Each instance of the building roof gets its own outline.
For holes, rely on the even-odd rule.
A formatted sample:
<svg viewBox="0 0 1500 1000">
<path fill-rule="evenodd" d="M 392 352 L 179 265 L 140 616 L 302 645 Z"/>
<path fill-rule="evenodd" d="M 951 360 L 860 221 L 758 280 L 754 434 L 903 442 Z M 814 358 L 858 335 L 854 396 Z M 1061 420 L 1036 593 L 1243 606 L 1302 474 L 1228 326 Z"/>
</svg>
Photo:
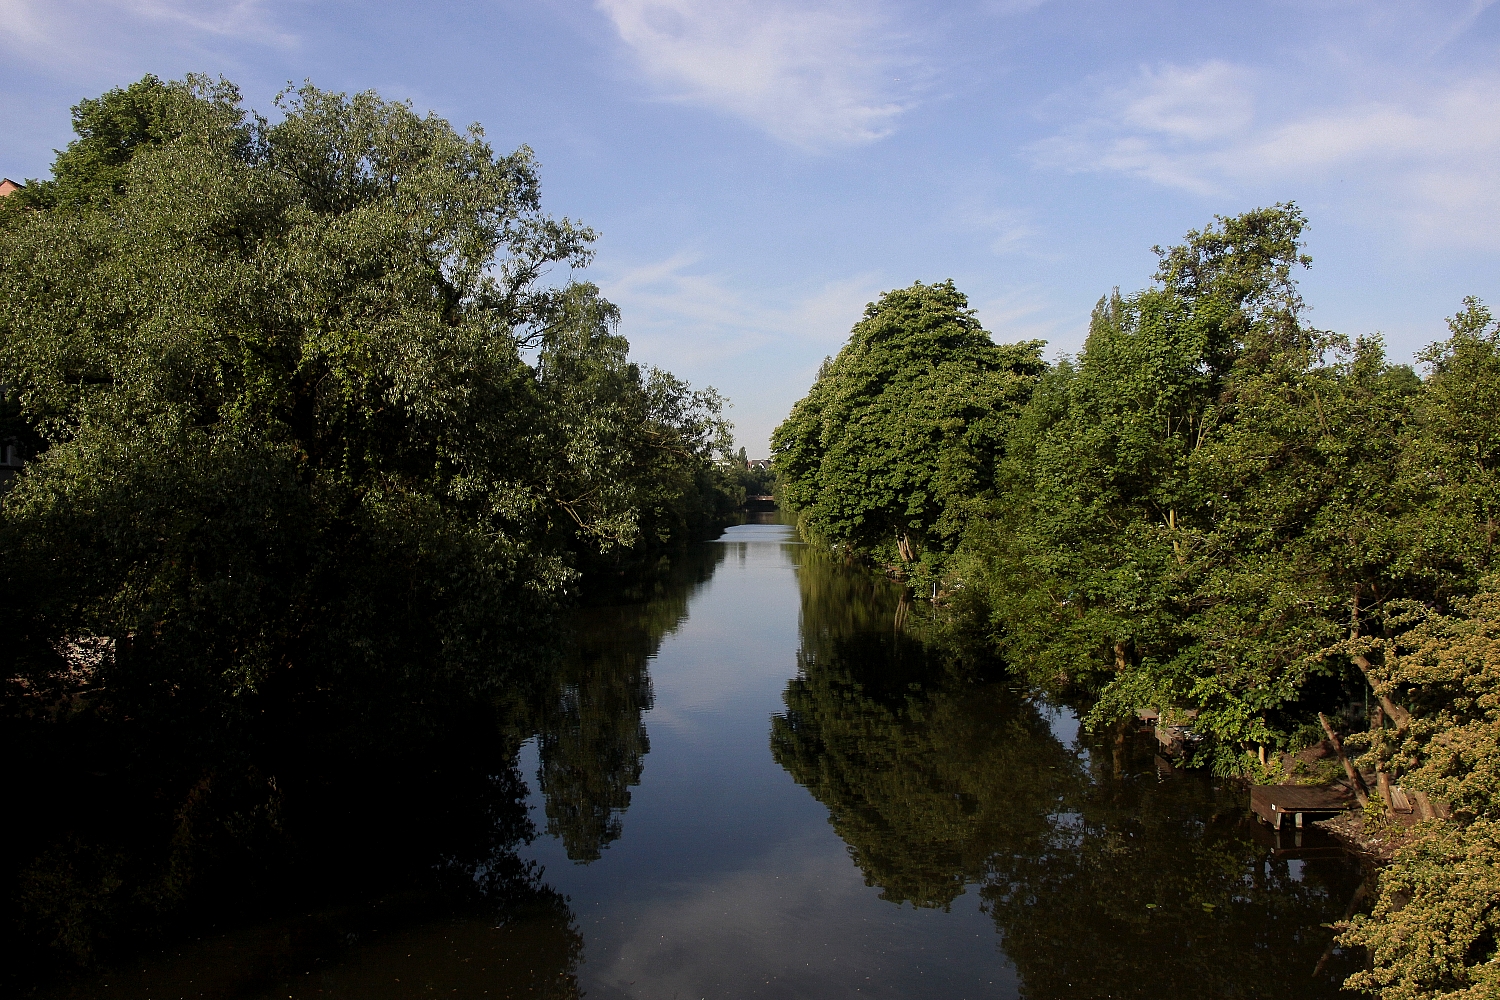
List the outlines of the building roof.
<svg viewBox="0 0 1500 1000">
<path fill-rule="evenodd" d="M 24 185 L 8 178 L 0 177 L 0 197 L 7 196 L 17 190 L 21 189 Z"/>
</svg>

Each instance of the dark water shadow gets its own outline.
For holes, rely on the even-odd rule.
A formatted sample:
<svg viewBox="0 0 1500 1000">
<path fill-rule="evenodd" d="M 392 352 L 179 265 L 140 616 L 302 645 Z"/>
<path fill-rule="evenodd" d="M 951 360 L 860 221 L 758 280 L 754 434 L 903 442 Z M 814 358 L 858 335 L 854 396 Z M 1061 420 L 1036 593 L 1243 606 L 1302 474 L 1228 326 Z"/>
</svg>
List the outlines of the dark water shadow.
<svg viewBox="0 0 1500 1000">
<path fill-rule="evenodd" d="M 902 627 L 904 595 L 890 581 L 851 573 L 809 547 L 801 563 L 802 617 L 798 672 L 784 692 L 786 711 L 773 720 L 769 744 L 777 761 L 823 805 L 868 883 L 893 905 L 947 909 L 962 894 L 977 891 L 1028 997 L 1335 996 L 1357 959 L 1337 953 L 1313 976 L 1333 932 L 1324 925 L 1341 918 L 1363 876 L 1355 860 L 1322 844 L 1292 853 L 1267 843 L 1248 810 L 1248 792 L 1200 774 L 1159 770 L 1154 739 L 1126 729 L 1064 741 L 1056 731 L 1057 710 L 1015 686 L 1001 671 L 975 671 L 925 645 Z"/>
<path fill-rule="evenodd" d="M 520 746 L 535 737 L 540 747 L 547 833 L 560 837 L 577 861 L 596 859 L 616 837 L 649 747 L 641 716 L 653 703 L 647 660 L 686 617 L 688 603 L 725 557 L 722 549 L 697 545 L 654 579 L 647 599 L 623 606 L 585 609 L 568 620 L 553 648 L 537 648 L 531 675 L 480 697 L 413 700 L 411 709 L 317 714 L 304 709 L 258 741 L 222 742 L 214 759 L 183 758 L 169 731 L 143 738 L 113 718 L 83 719 L 74 728 L 34 726 L 26 742 L 12 730 L 13 760 L 38 765 L 10 784 L 21 815 L 34 818 L 7 869 L 6 990 L 38 996 L 160 996 L 410 995 L 413 981 L 444 993 L 473 987 L 497 996 L 575 996 L 582 940 L 568 905 L 516 851 L 539 835 L 526 806 L 529 790 L 518 766 Z M 41 735 L 72 752 L 45 759 Z"/>
</svg>

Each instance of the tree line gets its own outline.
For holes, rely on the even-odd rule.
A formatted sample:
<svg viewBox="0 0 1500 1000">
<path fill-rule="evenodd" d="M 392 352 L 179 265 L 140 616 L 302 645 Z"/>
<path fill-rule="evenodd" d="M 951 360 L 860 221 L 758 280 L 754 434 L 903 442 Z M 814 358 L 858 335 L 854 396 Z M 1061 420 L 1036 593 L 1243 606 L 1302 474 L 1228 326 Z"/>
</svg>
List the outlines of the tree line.
<svg viewBox="0 0 1500 1000">
<path fill-rule="evenodd" d="M 1322 958 L 1335 933 L 1321 926 L 1340 915 L 1363 877 L 1359 864 L 1348 857 L 1315 857 L 1298 867 L 1264 849 L 1273 835 L 1244 822 L 1243 793 L 1232 785 L 1153 764 L 1155 753 L 1120 729 L 1080 736 L 1087 753 L 1053 732 L 1046 715 L 1055 708 L 1038 691 L 923 638 L 922 619 L 893 629 L 910 600 L 897 584 L 873 574 L 850 572 L 843 560 L 817 546 L 796 546 L 800 600 L 798 670 L 784 690 L 785 712 L 772 718 L 772 756 L 822 804 L 868 884 L 894 905 L 949 909 L 975 891 L 1028 997 L 1155 997 L 1172 994 L 1336 996 L 1343 979 L 1363 964 L 1352 950 Z"/>
<path fill-rule="evenodd" d="M 886 568 L 939 602 L 954 640 L 995 653 L 1032 684 L 1084 693 L 1096 728 L 1148 708 L 1192 719 L 1194 763 L 1257 781 L 1281 780 L 1281 756 L 1322 740 L 1327 718 L 1386 794 L 1393 783 L 1416 792 L 1427 819 L 1385 874 L 1373 915 L 1354 919 L 1345 940 L 1370 947 L 1374 965 L 1350 983 L 1404 998 L 1494 988 L 1500 872 L 1494 863 L 1500 767 L 1500 586 L 1493 574 L 1500 495 L 1500 324 L 1476 297 L 1448 320 L 1449 336 L 1418 355 L 1419 368 L 1389 360 L 1378 335 L 1350 338 L 1310 326 L 1296 278 L 1306 266 L 1303 212 L 1287 203 L 1218 220 L 1166 250 L 1148 289 L 1100 299 L 1079 355 L 1046 364 L 1040 342 L 995 345 L 952 282 L 889 291 L 873 304 L 772 438 L 779 496 L 811 538 Z M 1382 795 L 1374 793 L 1370 823 L 1381 822 Z"/>
<path fill-rule="evenodd" d="M 568 277 L 591 259 L 592 230 L 542 211 L 538 165 L 528 147 L 497 156 L 477 125 L 465 131 L 378 96 L 289 87 L 270 116 L 248 111 L 232 83 L 196 76 L 170 83 L 150 76 L 73 108 L 74 137 L 51 171 L 0 202 L 0 437 L 27 457 L 0 497 L 0 600 L 8 611 L 3 674 L 8 747 L 30 822 L 7 880 L 7 916 L 37 930 L 39 947 L 88 959 L 100 927 L 158 923 L 204 890 L 176 849 L 211 840 L 246 871 L 247 829 L 267 830 L 349 783 L 327 777 L 418 760 L 510 728 L 551 688 L 557 613 L 602 593 L 647 589 L 668 555 L 740 507 L 745 493 L 721 396 L 630 360 L 617 309 L 592 285 Z M 82 817 L 95 805 L 60 793 L 90 773 L 150 815 L 131 833 Z"/>
</svg>

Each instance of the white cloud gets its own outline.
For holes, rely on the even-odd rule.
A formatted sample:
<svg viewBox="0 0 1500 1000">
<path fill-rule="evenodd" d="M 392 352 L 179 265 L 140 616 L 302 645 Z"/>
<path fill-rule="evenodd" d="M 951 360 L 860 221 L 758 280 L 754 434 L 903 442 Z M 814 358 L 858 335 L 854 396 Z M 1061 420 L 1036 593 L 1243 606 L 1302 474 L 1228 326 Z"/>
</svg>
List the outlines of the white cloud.
<svg viewBox="0 0 1500 1000">
<path fill-rule="evenodd" d="M 634 360 L 662 367 L 698 385 L 712 384 L 732 399 L 736 438 L 756 457 L 764 457 L 771 431 L 812 382 L 823 356 L 837 353 L 867 305 L 885 286 L 872 273 L 833 279 L 809 289 L 741 289 L 734 277 L 704 270 L 695 256 L 682 255 L 613 272 L 596 267 L 589 276 L 623 312 L 621 332 L 629 338 Z"/>
<path fill-rule="evenodd" d="M 1048 356 L 1077 352 L 1087 331 L 1087 317 L 1059 316 L 1057 304 L 1047 292 L 1034 288 L 1012 290 L 973 304 L 979 318 L 996 343 L 1004 344 L 1028 340 L 1044 340 L 1048 342 Z"/>
<path fill-rule="evenodd" d="M 1234 135 L 1248 126 L 1253 116 L 1253 101 L 1249 85 L 1253 78 L 1249 71 L 1216 59 L 1191 68 L 1168 66 L 1158 70 L 1144 69 L 1139 79 L 1119 95 L 1121 101 L 1120 120 L 1126 125 L 1154 132 L 1174 140 L 1199 141 L 1218 139 Z"/>
<path fill-rule="evenodd" d="M 1421 238 L 1462 245 L 1500 246 L 1500 75 L 1483 71 L 1458 80 L 1392 84 L 1393 96 L 1347 100 L 1315 108 L 1280 89 L 1277 75 L 1212 61 L 1197 66 L 1144 69 L 1128 84 L 1096 93 L 1091 114 L 1073 126 L 1028 148 L 1036 164 L 1078 172 L 1117 172 L 1203 195 L 1296 195 L 1348 180 L 1346 199 L 1370 220 L 1396 219 Z"/>
<path fill-rule="evenodd" d="M 646 72 L 661 85 L 669 98 L 712 107 L 748 120 L 782 141 L 809 148 L 869 141 L 890 134 L 900 113 L 910 106 L 911 77 L 919 70 L 904 53 L 909 40 L 891 30 L 874 2 L 857 3 L 839 0 L 811 5 L 778 0 L 596 0 Z"/>
<path fill-rule="evenodd" d="M 43 33 L 41 20 L 38 9 L 40 5 L 31 0 L 0 0 L 0 37 L 8 36 L 15 41 L 25 44 L 34 44 L 42 37 Z"/>
</svg>

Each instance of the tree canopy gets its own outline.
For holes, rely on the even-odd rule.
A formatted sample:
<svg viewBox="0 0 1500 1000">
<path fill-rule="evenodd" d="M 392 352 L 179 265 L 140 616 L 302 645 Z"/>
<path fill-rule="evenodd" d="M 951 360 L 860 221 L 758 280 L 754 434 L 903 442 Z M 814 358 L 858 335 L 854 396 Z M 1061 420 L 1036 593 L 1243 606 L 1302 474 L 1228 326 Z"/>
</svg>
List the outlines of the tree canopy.
<svg viewBox="0 0 1500 1000">
<path fill-rule="evenodd" d="M 1489 989 L 1496 931 L 1493 815 L 1495 720 L 1489 717 L 1497 490 L 1500 325 L 1475 297 L 1449 320 L 1451 336 L 1418 356 L 1424 371 L 1388 359 L 1378 335 L 1352 339 L 1309 326 L 1296 278 L 1311 262 L 1303 250 L 1304 215 L 1286 203 L 1217 220 L 1165 250 L 1150 288 L 1100 298 L 1082 352 L 1046 368 L 1035 345 L 993 348 L 951 285 L 904 289 L 870 306 L 848 344 L 776 433 L 778 488 L 811 533 L 893 567 L 926 561 L 953 641 L 978 643 L 1031 683 L 1084 697 L 1096 730 L 1147 708 L 1192 724 L 1191 762 L 1256 781 L 1280 781 L 1279 756 L 1321 740 L 1328 715 L 1387 796 L 1394 781 L 1453 810 L 1451 821 L 1433 820 L 1386 874 L 1373 915 L 1355 922 L 1344 941 L 1369 946 L 1375 966 L 1352 981 L 1393 999 Z M 846 708 L 864 697 L 819 667 L 789 688 L 784 757 L 792 767 L 792 732 L 814 738 L 812 699 Z M 857 842 L 895 835 L 904 827 L 853 807 L 834 813 Z M 798 762 L 797 772 L 839 798 L 832 775 Z M 822 735 L 819 754 L 841 761 L 838 739 Z M 898 888 L 909 899 L 940 899 L 930 889 Z"/>
<path fill-rule="evenodd" d="M 735 501 L 718 459 L 730 443 L 717 396 L 628 363 L 614 310 L 590 284 L 544 285 L 547 269 L 585 264 L 593 232 L 542 212 L 537 166 L 528 148 L 496 157 L 476 126 L 465 133 L 368 92 L 349 97 L 306 86 L 281 96 L 279 122 L 244 114 L 233 86 L 198 78 L 167 84 L 150 77 L 76 109 L 78 135 L 30 204 L 7 209 L 0 236 L 0 368 L 41 448 L 5 498 L 6 603 L 21 610 L 20 674 L 36 681 L 59 670 L 58 643 L 89 635 L 108 639 L 115 683 L 194 685 L 233 697 L 304 675 L 417 672 L 425 683 L 492 677 L 577 584 L 580 564 L 629 558 L 688 534 Z"/>
<path fill-rule="evenodd" d="M 956 547 L 968 518 L 987 498 L 1010 421 L 1024 405 L 1043 366 L 1038 342 L 997 347 L 980 325 L 963 294 L 949 281 L 888 292 L 868 307 L 840 354 L 824 363 L 812 388 L 773 434 L 772 447 L 778 478 L 778 502 L 799 514 L 805 527 L 820 538 L 867 552 L 888 563 L 910 568 L 935 567 Z"/>
<path fill-rule="evenodd" d="M 369 92 L 346 96 L 307 85 L 281 94 L 275 120 L 244 110 L 234 85 L 199 77 L 169 83 L 150 76 L 74 108 L 75 140 L 57 156 L 52 175 L 0 203 L 0 434 L 21 446 L 27 464 L 0 487 L 0 600 L 8 610 L 3 672 L 8 752 L 24 777 L 20 808 L 39 817 L 15 857 L 26 889 L 8 913 L 65 953 L 86 959 L 109 933 L 162 922 L 232 869 L 240 886 L 292 838 L 376 807 L 375 774 L 401 786 L 408 768 L 478 743 L 479 785 L 508 772 L 524 707 L 547 701 L 557 613 L 589 589 L 627 586 L 740 503 L 721 397 L 630 361 L 617 310 L 592 285 L 566 279 L 591 257 L 592 230 L 542 210 L 538 164 L 527 147 L 497 156 L 476 125 L 465 131 Z M 530 833 L 513 787 L 471 799 L 502 854 Z M 618 767 L 574 780 L 626 790 L 640 758 L 630 727 L 583 738 L 621 746 Z M 611 802 L 573 824 L 584 853 L 607 843 Z M 649 703 L 649 688 L 607 680 L 603 696 Z M 68 801 L 81 772 L 111 791 Z M 118 830 L 94 814 L 116 806 L 139 822 Z M 565 802 L 569 780 L 549 779 L 550 802 Z"/>
</svg>

